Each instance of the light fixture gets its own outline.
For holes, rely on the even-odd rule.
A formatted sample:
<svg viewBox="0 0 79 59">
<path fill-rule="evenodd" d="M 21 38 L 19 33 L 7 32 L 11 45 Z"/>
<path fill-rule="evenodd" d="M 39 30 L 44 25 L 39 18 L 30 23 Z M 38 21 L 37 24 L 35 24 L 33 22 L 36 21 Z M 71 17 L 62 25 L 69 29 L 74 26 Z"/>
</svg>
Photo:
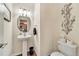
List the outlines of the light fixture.
<svg viewBox="0 0 79 59">
<path fill-rule="evenodd" d="M 30 17 L 32 15 L 30 10 L 20 8 L 19 10 L 18 8 L 18 16 L 25 16 Z"/>
<path fill-rule="evenodd" d="M 28 10 L 27 15 L 29 18 L 31 16 L 31 12 L 32 11 Z"/>
</svg>

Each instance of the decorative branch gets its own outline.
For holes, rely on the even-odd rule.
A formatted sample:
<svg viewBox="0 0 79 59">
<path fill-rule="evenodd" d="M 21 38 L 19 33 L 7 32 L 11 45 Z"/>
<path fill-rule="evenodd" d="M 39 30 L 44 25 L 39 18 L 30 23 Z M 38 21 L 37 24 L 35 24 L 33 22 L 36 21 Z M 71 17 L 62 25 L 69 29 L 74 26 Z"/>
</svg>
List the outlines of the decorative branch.
<svg viewBox="0 0 79 59">
<path fill-rule="evenodd" d="M 74 26 L 72 26 L 75 20 L 75 16 L 72 17 L 71 13 L 72 7 L 71 8 L 72 3 L 69 3 L 68 5 L 67 3 L 61 11 L 63 13 L 61 13 L 63 16 L 65 20 L 63 21 L 61 27 L 62 25 L 62 31 L 63 31 L 68 35 L 71 30 L 72 32 L 72 27 Z"/>
</svg>

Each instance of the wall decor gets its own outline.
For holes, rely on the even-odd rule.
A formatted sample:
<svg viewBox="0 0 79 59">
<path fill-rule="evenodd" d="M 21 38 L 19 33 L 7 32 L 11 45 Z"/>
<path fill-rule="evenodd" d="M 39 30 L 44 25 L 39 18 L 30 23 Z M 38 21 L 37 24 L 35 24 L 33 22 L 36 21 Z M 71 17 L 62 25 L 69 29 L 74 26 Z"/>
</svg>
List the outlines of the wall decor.
<svg viewBox="0 0 79 59">
<path fill-rule="evenodd" d="M 1 15 L 5 18 L 3 19 L 9 22 L 11 21 L 11 11 L 10 10 L 5 3 L 0 3 L 0 15 Z"/>
<path fill-rule="evenodd" d="M 72 11 L 72 3 L 67 3 L 69 4 L 65 4 L 64 7 L 64 9 L 63 7 L 61 11 L 62 13 L 61 14 L 63 15 L 64 21 L 63 20 L 61 27 L 62 25 L 62 31 L 64 31 L 67 36 L 70 32 L 71 31 L 72 31 L 74 20 L 75 22 L 75 16 L 72 16 L 71 9 Z"/>
</svg>

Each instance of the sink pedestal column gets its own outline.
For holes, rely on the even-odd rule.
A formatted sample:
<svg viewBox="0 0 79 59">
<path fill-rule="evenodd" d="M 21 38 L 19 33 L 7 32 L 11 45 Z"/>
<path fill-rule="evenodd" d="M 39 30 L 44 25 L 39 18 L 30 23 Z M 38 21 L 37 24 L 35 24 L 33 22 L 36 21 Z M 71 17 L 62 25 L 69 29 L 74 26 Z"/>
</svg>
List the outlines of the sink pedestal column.
<svg viewBox="0 0 79 59">
<path fill-rule="evenodd" d="M 22 54 L 23 56 L 27 56 L 27 40 L 23 40 L 23 45 Z"/>
</svg>

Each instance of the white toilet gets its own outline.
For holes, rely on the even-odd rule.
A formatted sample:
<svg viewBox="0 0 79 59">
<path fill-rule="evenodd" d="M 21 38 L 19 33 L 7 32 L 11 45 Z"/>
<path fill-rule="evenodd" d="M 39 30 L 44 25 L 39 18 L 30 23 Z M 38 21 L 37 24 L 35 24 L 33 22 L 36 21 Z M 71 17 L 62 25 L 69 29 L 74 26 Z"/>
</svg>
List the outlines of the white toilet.
<svg viewBox="0 0 79 59">
<path fill-rule="evenodd" d="M 61 41 L 58 41 L 58 50 L 60 51 L 53 52 L 52 51 L 51 56 L 76 56 L 77 54 L 77 45 L 73 44 L 69 44 Z"/>
</svg>

